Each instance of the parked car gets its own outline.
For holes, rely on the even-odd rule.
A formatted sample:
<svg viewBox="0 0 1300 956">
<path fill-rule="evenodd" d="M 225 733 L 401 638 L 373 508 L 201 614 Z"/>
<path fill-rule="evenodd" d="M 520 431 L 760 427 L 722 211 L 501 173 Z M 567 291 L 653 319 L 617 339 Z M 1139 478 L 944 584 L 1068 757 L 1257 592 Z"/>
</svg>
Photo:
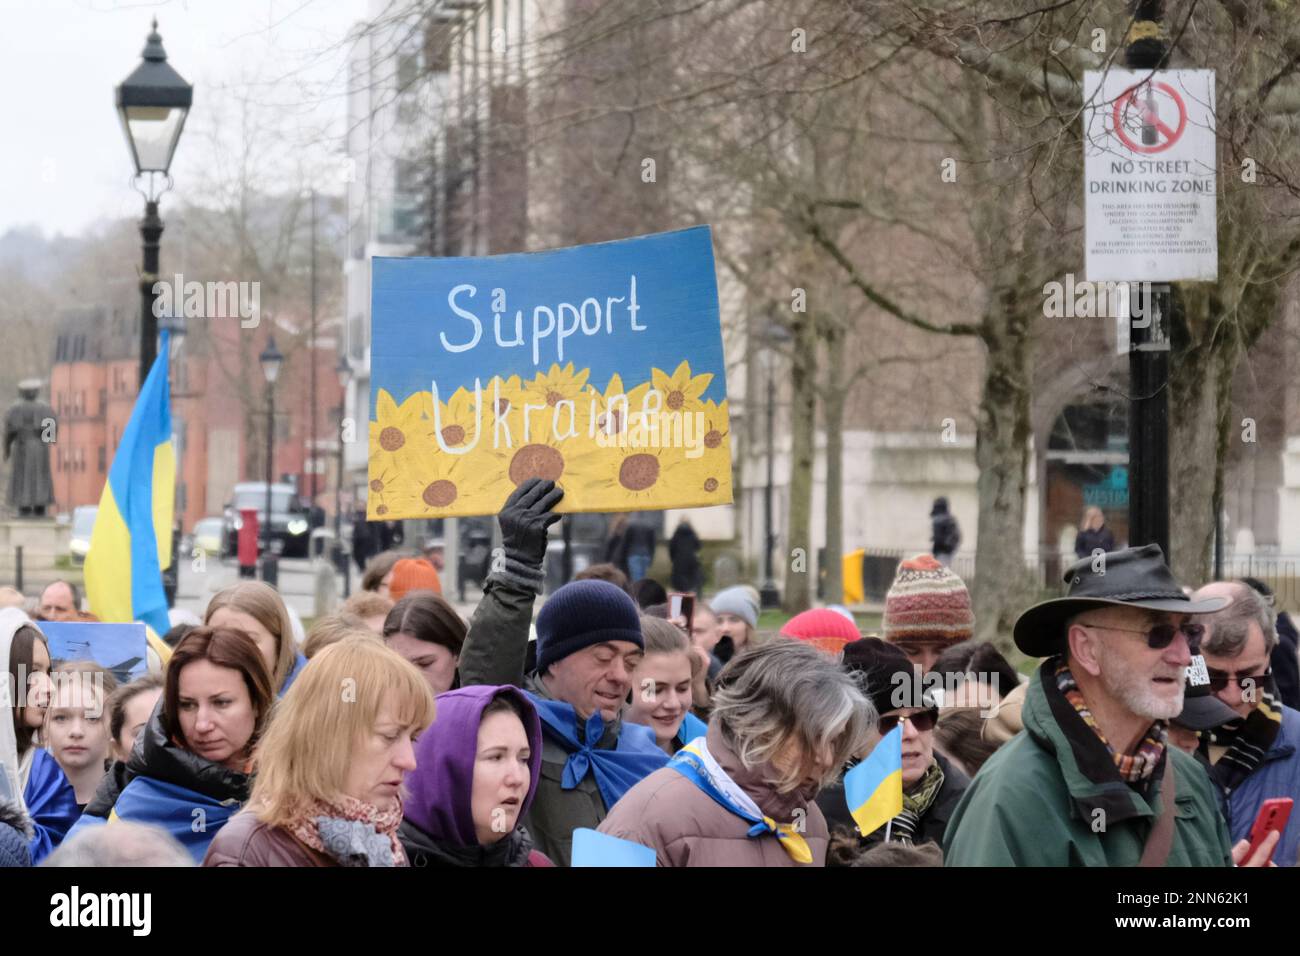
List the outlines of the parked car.
<svg viewBox="0 0 1300 956">
<path fill-rule="evenodd" d="M 71 533 L 69 551 L 74 562 L 78 564 L 83 563 L 88 552 L 92 533 L 97 514 L 98 506 L 79 506 L 74 509 L 71 524 Z"/>
<path fill-rule="evenodd" d="M 222 552 L 225 526 L 225 519 L 221 517 L 206 517 L 195 523 L 190 542 L 190 547 L 207 555 L 219 556 Z"/>
<path fill-rule="evenodd" d="M 270 549 L 273 554 L 295 557 L 307 557 L 309 542 L 309 523 L 307 511 L 302 505 L 292 484 L 274 483 L 271 487 Z M 223 557 L 234 557 L 237 553 L 238 532 L 242 525 L 241 510 L 247 508 L 256 509 L 260 530 L 265 520 L 267 487 L 265 482 L 246 482 L 235 485 L 231 501 L 225 505 L 223 517 L 224 539 Z M 259 554 L 263 547 L 264 535 L 259 531 Z"/>
</svg>

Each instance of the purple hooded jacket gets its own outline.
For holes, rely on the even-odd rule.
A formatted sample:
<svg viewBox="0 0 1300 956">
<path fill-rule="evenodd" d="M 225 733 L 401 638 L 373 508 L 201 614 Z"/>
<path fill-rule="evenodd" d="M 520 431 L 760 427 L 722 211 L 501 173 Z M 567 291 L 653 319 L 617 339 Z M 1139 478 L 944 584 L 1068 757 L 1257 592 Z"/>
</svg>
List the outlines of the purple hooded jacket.
<svg viewBox="0 0 1300 956">
<path fill-rule="evenodd" d="M 517 821 L 515 830 L 492 848 L 479 846 L 471 812 L 471 801 L 478 732 L 484 709 L 498 696 L 510 696 L 520 705 L 531 752 L 529 760 L 530 781 L 517 817 L 521 822 L 527 814 L 537 790 L 542 764 L 542 736 L 540 719 L 527 695 L 513 686 L 466 686 L 437 696 L 435 721 L 421 736 L 416 745 L 416 769 L 407 775 L 403 825 L 399 835 L 414 865 L 544 865 L 549 862 L 532 848 L 531 839 Z M 427 862 L 417 862 L 422 855 Z"/>
</svg>

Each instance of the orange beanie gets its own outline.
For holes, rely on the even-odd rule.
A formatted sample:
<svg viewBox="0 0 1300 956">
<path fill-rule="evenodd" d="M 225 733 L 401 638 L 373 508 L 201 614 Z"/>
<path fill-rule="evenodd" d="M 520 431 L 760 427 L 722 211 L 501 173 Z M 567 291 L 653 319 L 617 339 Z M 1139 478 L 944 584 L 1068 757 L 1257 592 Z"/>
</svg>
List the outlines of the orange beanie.
<svg viewBox="0 0 1300 956">
<path fill-rule="evenodd" d="M 421 558 L 407 558 L 397 561 L 393 568 L 389 588 L 390 597 L 395 603 L 411 591 L 428 590 L 441 595 L 441 585 L 439 576 L 435 568 L 427 561 Z"/>
</svg>

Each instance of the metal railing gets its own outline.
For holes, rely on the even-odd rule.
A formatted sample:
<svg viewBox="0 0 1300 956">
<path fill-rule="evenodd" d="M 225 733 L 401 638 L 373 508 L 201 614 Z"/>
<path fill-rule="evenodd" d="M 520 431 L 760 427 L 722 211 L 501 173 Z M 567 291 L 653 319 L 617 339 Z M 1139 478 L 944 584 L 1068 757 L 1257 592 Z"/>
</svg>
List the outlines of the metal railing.
<svg viewBox="0 0 1300 956">
<path fill-rule="evenodd" d="M 1252 577 L 1262 581 L 1274 591 L 1276 609 L 1300 608 L 1300 554 L 1230 554 L 1224 557 L 1221 578 L 1226 579 Z M 919 552 L 894 549 L 867 548 L 864 553 L 863 572 L 864 596 L 868 603 L 881 602 L 894 578 L 899 562 Z M 1055 552 L 1024 552 L 1023 561 L 1027 574 L 1026 583 L 1031 583 L 1046 591 L 1064 593 L 1064 572 L 1077 559 L 1074 555 Z M 973 582 L 975 574 L 975 551 L 957 552 L 950 564 L 951 570 L 969 584 Z M 1200 586 L 1204 581 L 1183 582 L 1189 586 Z"/>
</svg>

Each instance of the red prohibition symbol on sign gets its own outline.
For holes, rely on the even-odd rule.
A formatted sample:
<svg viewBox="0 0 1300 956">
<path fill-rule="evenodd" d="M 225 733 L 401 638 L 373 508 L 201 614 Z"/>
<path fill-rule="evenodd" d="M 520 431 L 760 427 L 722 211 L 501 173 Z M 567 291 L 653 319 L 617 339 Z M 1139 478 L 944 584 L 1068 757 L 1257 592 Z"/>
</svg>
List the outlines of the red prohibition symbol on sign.
<svg viewBox="0 0 1300 956">
<path fill-rule="evenodd" d="M 1147 82 L 1131 87 L 1116 99 L 1113 109 L 1113 124 L 1116 134 L 1130 151 L 1145 154 L 1159 153 L 1171 147 L 1179 140 L 1187 125 L 1187 109 L 1180 95 L 1168 84 L 1161 82 Z M 1170 101 L 1178 111 L 1177 127 L 1171 127 L 1161 119 L 1160 106 Z M 1163 95 L 1157 98 L 1157 92 Z"/>
</svg>

